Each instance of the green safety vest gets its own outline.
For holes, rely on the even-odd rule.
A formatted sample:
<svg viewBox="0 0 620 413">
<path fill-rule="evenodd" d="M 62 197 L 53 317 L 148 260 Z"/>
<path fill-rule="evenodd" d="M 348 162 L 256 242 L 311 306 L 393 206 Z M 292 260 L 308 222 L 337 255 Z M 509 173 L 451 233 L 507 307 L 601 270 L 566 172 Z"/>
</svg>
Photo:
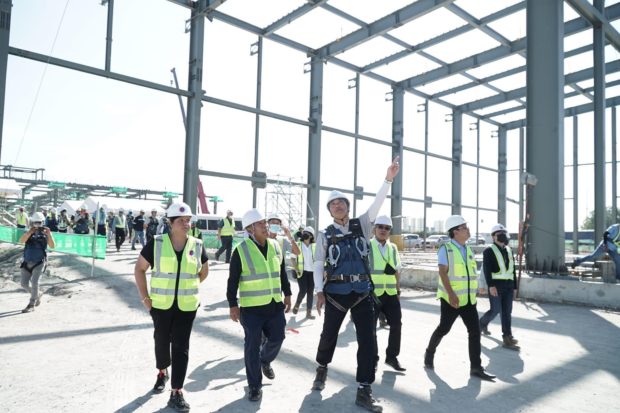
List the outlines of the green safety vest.
<svg viewBox="0 0 620 413">
<path fill-rule="evenodd" d="M 460 307 L 468 304 L 468 297 L 471 304 L 476 304 L 476 295 L 478 287 L 478 282 L 477 265 L 470 247 L 466 245 L 467 262 L 464 261 L 460 250 L 451 242 L 447 242 L 441 247 L 446 249 L 448 261 L 448 276 L 451 288 L 458 297 Z M 442 298 L 449 303 L 449 297 L 440 276 L 438 284 L 437 298 Z"/>
<path fill-rule="evenodd" d="M 197 227 L 193 228 L 195 229 L 190 228 L 188 231 L 188 235 L 192 236 L 192 237 L 200 239 L 202 238 L 200 229 Z"/>
<path fill-rule="evenodd" d="M 510 247 L 506 246 L 506 248 L 509 260 L 509 265 L 507 269 L 505 263 L 505 262 L 500 250 L 495 243 L 490 247 L 494 253 L 499 266 L 499 271 L 491 274 L 493 280 L 514 280 L 514 264 L 512 252 Z"/>
<path fill-rule="evenodd" d="M 25 226 L 27 223 L 27 218 L 25 213 L 19 213 L 18 211 L 17 218 L 17 224 Z"/>
<path fill-rule="evenodd" d="M 398 266 L 399 262 L 397 246 L 388 240 L 386 241 L 387 251 L 387 261 L 379 249 L 379 243 L 374 237 L 370 242 L 371 246 L 370 257 L 369 261 L 372 265 L 371 272 L 371 276 L 374 286 L 374 292 L 377 297 L 386 294 L 392 296 L 397 294 L 397 282 L 395 274 L 389 275 L 384 272 L 388 262 L 395 270 Z"/>
<path fill-rule="evenodd" d="M 117 228 L 125 228 L 126 226 L 126 216 L 123 216 L 119 215 L 115 217 L 117 220 L 115 226 Z"/>
<path fill-rule="evenodd" d="M 220 232 L 220 236 L 233 236 L 235 233 L 235 224 L 234 219 L 231 219 L 232 223 L 226 218 L 224 218 L 223 221 L 223 227 L 222 227 Z"/>
<path fill-rule="evenodd" d="M 178 259 L 168 234 L 154 236 L 154 266 L 150 282 L 150 297 L 154 308 L 165 310 L 171 308 L 175 298 L 175 290 L 177 278 Z M 192 237 L 188 237 L 182 256 L 179 276 L 178 289 L 176 294 L 179 309 L 183 311 L 194 311 L 198 308 L 200 299 L 199 294 L 200 280 L 199 276 L 202 266 L 201 260 L 202 252 L 202 241 Z"/>
<path fill-rule="evenodd" d="M 267 257 L 264 256 L 253 240 L 248 238 L 236 246 L 241 262 L 242 268 L 239 285 L 240 307 L 251 307 L 260 306 L 268 304 L 273 300 L 282 302 L 281 291 L 280 271 L 282 260 L 282 252 L 277 242 L 271 239 L 267 239 Z"/>
<path fill-rule="evenodd" d="M 304 262 L 303 251 L 302 246 L 303 242 L 299 241 L 297 243 L 300 250 L 300 254 L 297 257 L 297 263 L 298 277 L 300 277 L 304 270 Z M 311 250 L 313 258 L 315 254 L 316 244 L 312 242 L 311 246 Z"/>
</svg>

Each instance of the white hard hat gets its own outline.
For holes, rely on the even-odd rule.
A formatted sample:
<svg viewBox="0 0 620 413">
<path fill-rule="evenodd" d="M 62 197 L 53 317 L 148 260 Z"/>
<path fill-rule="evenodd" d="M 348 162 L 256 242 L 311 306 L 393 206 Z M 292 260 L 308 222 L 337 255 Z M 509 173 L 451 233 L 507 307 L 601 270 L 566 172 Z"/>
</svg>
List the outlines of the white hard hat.
<svg viewBox="0 0 620 413">
<path fill-rule="evenodd" d="M 306 227 L 302 229 L 304 230 L 301 232 L 307 232 L 313 235 L 314 237 L 315 235 L 314 229 L 310 226 L 306 226 Z"/>
<path fill-rule="evenodd" d="M 57 213 L 57 209 L 55 208 L 51 208 L 50 211 L 50 213 L 55 214 Z"/>
<path fill-rule="evenodd" d="M 45 220 L 45 219 L 44 215 L 40 212 L 36 212 L 31 216 L 30 221 L 33 222 L 44 222 Z"/>
<path fill-rule="evenodd" d="M 153 208 L 152 207 L 151 212 L 158 212 L 158 209 L 157 208 Z"/>
<path fill-rule="evenodd" d="M 257 209 L 253 208 L 248 211 L 243 215 L 242 220 L 242 225 L 244 229 L 248 227 L 257 222 L 264 220 L 264 217 Z"/>
<path fill-rule="evenodd" d="M 191 209 L 187 203 L 181 202 L 178 203 L 174 203 L 169 206 L 166 212 L 166 214 L 169 218 L 173 217 L 188 216 L 193 216 Z"/>
<path fill-rule="evenodd" d="M 498 223 L 493 226 L 491 230 L 491 235 L 495 234 L 495 233 L 500 231 L 507 232 L 508 232 L 506 228 L 501 224 Z"/>
<path fill-rule="evenodd" d="M 389 225 L 390 227 L 393 225 L 390 217 L 386 215 L 382 215 L 377 217 L 374 224 L 377 225 Z"/>
<path fill-rule="evenodd" d="M 141 210 L 138 212 L 143 213 L 146 211 L 144 209 L 139 209 Z"/>
<path fill-rule="evenodd" d="M 348 206 L 350 206 L 350 202 L 346 195 L 340 191 L 336 190 L 334 190 L 328 195 L 327 205 L 328 211 L 330 202 L 336 199 L 343 199 L 347 205 Z"/>
<path fill-rule="evenodd" d="M 446 221 L 446 228 L 449 230 L 458 226 L 466 223 L 465 219 L 462 216 L 458 215 L 451 215 Z"/>
<path fill-rule="evenodd" d="M 276 213 L 272 213 L 267 217 L 267 221 L 269 221 L 273 219 L 280 220 L 278 221 L 283 222 L 282 218 Z"/>
<path fill-rule="evenodd" d="M 44 211 L 48 211 L 46 210 L 50 209 L 46 206 L 41 206 L 40 209 Z"/>
<path fill-rule="evenodd" d="M 125 211 L 124 210 L 123 208 L 119 208 L 118 212 L 120 213 Z"/>
</svg>

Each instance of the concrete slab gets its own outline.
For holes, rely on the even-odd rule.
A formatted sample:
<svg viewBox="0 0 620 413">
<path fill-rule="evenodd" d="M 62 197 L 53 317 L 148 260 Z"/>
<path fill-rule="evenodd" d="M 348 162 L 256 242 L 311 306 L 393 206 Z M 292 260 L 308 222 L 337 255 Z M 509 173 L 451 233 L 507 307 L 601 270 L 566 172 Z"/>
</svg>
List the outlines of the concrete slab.
<svg viewBox="0 0 620 413">
<path fill-rule="evenodd" d="M 86 411 L 95 412 L 165 412 L 168 393 L 153 396 L 150 391 L 155 378 L 151 319 L 141 304 L 133 283 L 132 269 L 137 253 L 124 248 L 120 253 L 112 253 L 105 262 L 98 262 L 94 277 L 90 278 L 89 260 L 53 255 L 51 273 L 42 280 L 44 295 L 41 306 L 28 315 L 20 312 L 27 302 L 27 296 L 13 280 L 15 263 L 0 263 L 0 359 L 2 363 L 0 390 L 3 411 L 14 412 Z M 458 320 L 437 351 L 435 372 L 422 368 L 423 353 L 429 337 L 439 321 L 439 307 L 432 292 L 405 288 L 402 297 L 404 319 L 401 362 L 408 369 L 403 375 L 380 363 L 373 391 L 383 404 L 385 412 L 443 412 L 457 410 L 467 412 L 556 412 L 561 411 L 608 412 L 617 410 L 617 395 L 620 388 L 620 313 L 586 307 L 520 301 L 514 305 L 513 329 L 522 346 L 521 353 L 501 348 L 499 318 L 490 325 L 491 336 L 482 338 L 483 362 L 499 378 L 495 383 L 481 382 L 468 375 L 467 332 Z M 227 264 L 216 264 L 201 289 L 202 305 L 194 325 L 185 391 L 194 412 L 362 412 L 354 405 L 356 340 L 352 322 L 343 326 L 334 361 L 330 368 L 326 389 L 322 393 L 310 391 L 316 365 L 314 360 L 323 318 L 307 321 L 304 315 L 288 316 L 286 339 L 279 357 L 273 364 L 276 376 L 274 381 L 265 380 L 263 402 L 253 403 L 246 400 L 246 384 L 243 359 L 243 333 L 240 325 L 230 321 L 225 296 Z M 383 360 L 388 330 L 378 330 L 380 353 Z M 479 313 L 488 310 L 488 300 L 480 299 Z"/>
</svg>

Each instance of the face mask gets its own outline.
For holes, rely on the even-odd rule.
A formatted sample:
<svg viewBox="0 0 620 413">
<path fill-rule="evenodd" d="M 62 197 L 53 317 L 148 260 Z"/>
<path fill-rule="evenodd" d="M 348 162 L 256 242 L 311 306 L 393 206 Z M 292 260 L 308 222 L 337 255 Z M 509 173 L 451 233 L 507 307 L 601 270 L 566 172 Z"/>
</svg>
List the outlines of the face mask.
<svg viewBox="0 0 620 413">
<path fill-rule="evenodd" d="M 33 227 L 35 228 L 39 228 L 41 227 L 41 223 L 37 222 L 35 223 L 33 223 Z"/>
<path fill-rule="evenodd" d="M 504 244 L 507 244 L 509 240 L 509 238 L 506 233 L 501 233 L 497 235 L 497 240 L 500 242 Z"/>
<path fill-rule="evenodd" d="M 269 227 L 269 231 L 272 233 L 278 234 L 279 233 L 281 229 L 280 225 L 276 224 L 270 224 Z"/>
</svg>

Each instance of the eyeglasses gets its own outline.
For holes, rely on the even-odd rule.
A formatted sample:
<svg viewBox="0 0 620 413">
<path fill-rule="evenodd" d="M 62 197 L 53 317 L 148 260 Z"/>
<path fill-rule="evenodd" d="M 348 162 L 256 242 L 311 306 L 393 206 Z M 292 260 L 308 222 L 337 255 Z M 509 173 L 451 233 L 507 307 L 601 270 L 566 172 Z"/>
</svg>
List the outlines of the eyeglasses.
<svg viewBox="0 0 620 413">
<path fill-rule="evenodd" d="M 391 230 L 391 226 L 386 225 L 382 225 L 378 224 L 380 225 L 376 225 L 377 228 L 381 230 L 387 230 L 387 231 Z"/>
</svg>

